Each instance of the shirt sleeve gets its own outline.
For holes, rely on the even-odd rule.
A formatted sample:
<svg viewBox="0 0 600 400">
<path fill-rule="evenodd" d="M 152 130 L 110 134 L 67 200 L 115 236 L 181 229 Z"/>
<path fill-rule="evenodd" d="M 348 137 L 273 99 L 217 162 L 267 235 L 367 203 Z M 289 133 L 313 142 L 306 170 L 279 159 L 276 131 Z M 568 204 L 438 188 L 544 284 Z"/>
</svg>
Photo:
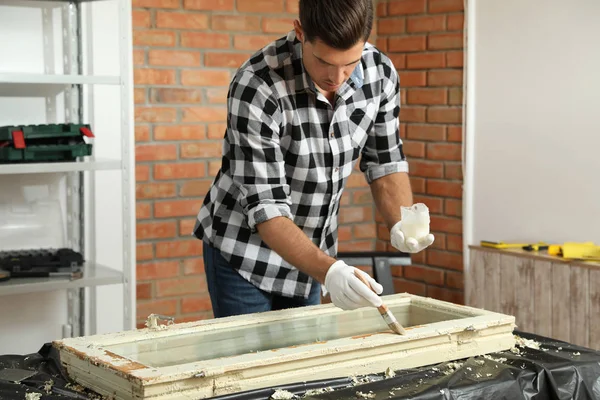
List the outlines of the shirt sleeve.
<svg viewBox="0 0 600 400">
<path fill-rule="evenodd" d="M 364 174 L 368 183 L 387 175 L 398 172 L 408 172 L 408 164 L 402 148 L 402 142 L 399 133 L 400 91 L 400 84 L 398 75 L 391 61 L 382 55 L 381 69 L 382 73 L 382 88 L 381 99 L 372 132 L 370 132 L 362 153 L 360 168 Z"/>
<path fill-rule="evenodd" d="M 241 195 L 241 204 L 248 225 L 252 231 L 256 233 L 256 225 L 281 215 L 293 220 L 290 209 L 291 203 L 289 186 L 286 181 L 284 161 L 279 139 L 281 120 L 281 113 L 269 87 L 262 79 L 250 72 L 242 71 L 236 77 L 230 86 L 230 94 L 228 98 L 228 113 L 226 145 L 229 145 L 231 177 Z"/>
</svg>

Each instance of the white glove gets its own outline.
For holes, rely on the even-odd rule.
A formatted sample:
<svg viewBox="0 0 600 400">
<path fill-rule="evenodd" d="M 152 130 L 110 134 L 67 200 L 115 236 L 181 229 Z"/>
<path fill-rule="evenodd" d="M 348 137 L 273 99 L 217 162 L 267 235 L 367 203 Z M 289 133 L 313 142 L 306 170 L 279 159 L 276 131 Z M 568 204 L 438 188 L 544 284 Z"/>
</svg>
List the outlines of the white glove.
<svg viewBox="0 0 600 400">
<path fill-rule="evenodd" d="M 390 234 L 390 240 L 393 247 L 402 252 L 407 253 L 417 253 L 423 250 L 429 246 L 434 242 L 434 234 L 429 234 L 419 239 L 412 237 L 406 237 L 401 229 L 401 220 L 392 227 Z"/>
<path fill-rule="evenodd" d="M 324 294 L 330 293 L 333 304 L 338 307 L 344 310 L 350 310 L 369 306 L 378 307 L 382 305 L 382 300 L 378 295 L 383 292 L 383 287 L 367 274 L 354 267 L 347 265 L 343 260 L 339 260 L 330 266 L 326 275 L 324 285 Z M 354 275 L 354 270 L 366 277 L 375 292 Z"/>
</svg>

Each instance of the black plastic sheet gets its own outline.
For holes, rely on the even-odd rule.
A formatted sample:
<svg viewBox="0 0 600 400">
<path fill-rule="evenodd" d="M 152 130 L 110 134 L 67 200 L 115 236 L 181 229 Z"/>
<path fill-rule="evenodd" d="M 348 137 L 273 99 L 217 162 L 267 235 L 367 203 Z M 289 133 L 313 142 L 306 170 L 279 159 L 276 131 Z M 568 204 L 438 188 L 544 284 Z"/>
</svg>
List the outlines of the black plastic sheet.
<svg viewBox="0 0 600 400">
<path fill-rule="evenodd" d="M 284 390 L 297 398 L 326 400 L 395 399 L 428 400 L 434 399 L 457 400 L 483 399 L 490 400 L 561 400 L 565 399 L 586 400 L 600 399 L 600 352 L 566 343 L 522 332 L 514 332 L 520 337 L 533 340 L 540 345 L 540 349 L 518 346 L 517 354 L 507 351 L 424 367 L 398 371 L 392 376 L 383 374 L 332 379 L 303 382 L 272 388 L 266 388 L 213 398 L 220 400 L 259 400 L 271 398 L 276 390 Z M 100 397 L 88 391 L 76 390 L 69 384 L 69 380 L 59 363 L 57 352 L 47 343 L 38 353 L 24 356 L 10 355 L 0 356 L 0 368 L 15 368 L 36 370 L 37 374 L 19 383 L 5 382 L 0 381 L 0 399 L 25 399 L 25 393 L 41 393 L 41 399 L 92 399 Z M 47 384 L 51 379 L 53 383 L 49 392 Z M 314 394 L 315 390 L 324 393 Z"/>
<path fill-rule="evenodd" d="M 0 370 L 7 368 L 27 370 L 31 370 L 36 372 L 36 374 L 18 383 L 0 380 L 0 399 L 25 399 L 27 393 L 37 393 L 41 395 L 40 399 L 46 400 L 83 399 L 98 399 L 99 396 L 73 384 L 68 378 L 59 361 L 59 356 L 57 350 L 47 343 L 36 353 L 25 355 L 8 355 L 0 356 Z"/>
<path fill-rule="evenodd" d="M 308 382 L 265 390 L 250 391 L 236 395 L 215 397 L 220 400 L 232 399 L 241 400 L 267 399 L 278 389 L 293 393 L 297 398 L 326 400 L 395 399 L 428 400 L 469 400 L 473 399 L 498 400 L 561 400 L 565 399 L 584 400 L 593 400 L 600 399 L 600 352 L 539 336 L 515 331 L 516 335 L 539 343 L 540 350 L 524 346 L 516 346 L 516 352 L 506 351 L 425 367 L 396 371 L 392 378 L 383 374 L 356 377 L 353 382 L 346 378 L 320 382 L 319 388 L 328 390 L 324 393 L 306 395 Z"/>
</svg>

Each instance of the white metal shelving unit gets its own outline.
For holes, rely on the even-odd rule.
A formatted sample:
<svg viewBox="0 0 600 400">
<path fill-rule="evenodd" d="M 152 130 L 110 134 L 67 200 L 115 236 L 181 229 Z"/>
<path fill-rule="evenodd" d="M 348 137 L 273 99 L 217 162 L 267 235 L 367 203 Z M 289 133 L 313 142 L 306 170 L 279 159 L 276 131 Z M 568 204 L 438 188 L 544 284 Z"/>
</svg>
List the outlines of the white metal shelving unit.
<svg viewBox="0 0 600 400">
<path fill-rule="evenodd" d="M 93 287 L 105 285 L 116 284 L 123 282 L 123 273 L 110 268 L 92 263 L 84 263 L 83 268 L 85 272 L 82 278 L 71 280 L 51 277 L 47 278 L 21 278 L 10 281 L 0 282 L 0 295 L 28 294 L 45 291 L 63 290 L 64 289 L 72 290 L 89 287 Z"/>
<path fill-rule="evenodd" d="M 0 83 L 34 84 L 65 85 L 95 84 L 114 85 L 120 85 L 121 83 L 120 77 L 116 76 L 91 76 L 71 74 L 69 75 L 57 75 L 35 74 L 7 73 L 0 73 Z"/>
<path fill-rule="evenodd" d="M 31 174 L 55 173 L 66 172 L 93 171 L 110 170 L 119 170 L 122 168 L 122 164 L 121 160 L 100 159 L 96 159 L 91 161 L 77 162 L 38 163 L 22 164 L 0 164 L 0 175 Z"/>
<path fill-rule="evenodd" d="M 0 55 L 0 99 L 13 98 L 30 100 L 38 95 L 45 100 L 45 109 L 30 120 L 3 113 L 0 102 L 0 125 L 26 125 L 44 123 L 90 123 L 96 136 L 92 156 L 76 162 L 9 164 L 0 164 L 0 178 L 16 187 L 28 177 L 34 176 L 41 181 L 46 177 L 63 182 L 60 197 L 64 201 L 65 217 L 66 246 L 82 252 L 86 260 L 83 277 L 73 280 L 58 278 L 16 278 L 0 283 L 0 305 L 11 303 L 11 296 L 30 296 L 35 303 L 35 296 L 43 292 L 62 291 L 66 292 L 67 320 L 62 327 L 62 337 L 97 333 L 96 323 L 100 304 L 97 299 L 97 288 L 109 285 L 120 285 L 122 313 L 122 329 L 133 329 L 135 325 L 135 176 L 133 118 L 133 84 L 131 30 L 131 4 L 129 0 L 69 1 L 0 0 L 0 40 L 11 40 L 10 32 L 2 30 L 2 11 L 7 19 L 11 12 L 32 15 L 43 27 L 28 22 L 28 26 L 39 35 L 42 31 L 43 45 L 40 49 L 44 73 L 14 70 L 4 67 L 2 60 L 7 54 Z M 99 223 L 106 225 L 105 220 L 117 220 L 114 235 L 122 238 L 122 257 L 114 256 L 111 241 L 97 237 Z M 103 104 L 118 102 L 118 132 L 103 127 L 116 121 L 107 122 L 103 116 L 97 118 L 96 114 L 105 112 Z M 118 51 L 118 74 L 94 74 L 95 69 L 111 69 L 110 60 L 102 64 L 102 53 Z M 94 57 L 99 52 L 95 44 L 117 31 L 118 49 L 102 48 L 98 62 Z M 118 260 L 117 265 L 106 265 L 96 260 L 101 257 Z M 109 98 L 105 87 L 111 87 L 118 98 Z M 62 54 L 60 58 L 51 53 L 62 46 Z M 114 290 L 103 295 L 114 302 Z M 106 18 L 111 12 L 118 13 L 118 18 Z M 113 148 L 117 144 L 121 150 L 117 157 Z M 38 321 L 31 321 L 27 329 L 35 326 Z M 61 44 L 47 43 L 58 38 Z M 105 202 L 103 196 L 113 198 Z M 7 250 L 0 242 L 0 250 Z M 100 93 L 94 91 L 98 85 Z"/>
</svg>

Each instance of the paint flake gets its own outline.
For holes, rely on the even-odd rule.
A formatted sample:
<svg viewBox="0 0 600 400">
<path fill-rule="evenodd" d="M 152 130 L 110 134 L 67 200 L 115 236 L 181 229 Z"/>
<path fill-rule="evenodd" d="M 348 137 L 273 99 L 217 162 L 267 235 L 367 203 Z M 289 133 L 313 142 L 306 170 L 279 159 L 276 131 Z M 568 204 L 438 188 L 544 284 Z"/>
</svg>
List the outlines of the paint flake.
<svg viewBox="0 0 600 400">
<path fill-rule="evenodd" d="M 290 400 L 296 398 L 296 395 L 286 390 L 277 389 L 271 396 L 270 399 L 275 400 Z"/>
<path fill-rule="evenodd" d="M 530 339 L 523 338 L 517 335 L 515 335 L 516 345 L 522 347 L 526 347 L 538 350 L 540 350 L 540 343 L 534 340 Z"/>
<path fill-rule="evenodd" d="M 373 382 L 373 380 L 369 377 L 368 376 L 362 377 L 351 376 L 350 378 L 352 383 L 351 384 L 352 386 L 356 386 L 359 385 Z"/>
<path fill-rule="evenodd" d="M 42 394 L 38 393 L 26 393 L 25 395 L 25 399 L 28 400 L 40 400 L 42 396 Z"/>
<path fill-rule="evenodd" d="M 326 388 L 312 389 L 308 390 L 305 394 L 305 396 L 322 394 L 325 393 L 333 392 L 334 390 L 333 388 L 329 387 L 324 387 Z"/>
<path fill-rule="evenodd" d="M 489 360 L 499 363 L 503 363 L 507 361 L 507 359 L 503 357 L 497 358 L 495 358 L 491 356 L 486 354 L 487 355 L 483 355 L 483 357 Z"/>
<path fill-rule="evenodd" d="M 445 375 L 450 375 L 460 368 L 462 368 L 463 364 L 462 362 L 451 362 L 446 365 L 447 369 L 444 372 Z"/>
<path fill-rule="evenodd" d="M 44 383 L 44 389 L 46 392 L 46 394 L 50 394 L 52 390 L 52 388 L 54 384 L 53 380 L 49 380 Z"/>
<path fill-rule="evenodd" d="M 307 390 L 303 396 L 304 397 L 318 395 L 326 393 L 333 392 L 334 390 L 333 388 L 329 387 L 324 387 L 326 388 L 313 389 Z"/>
<path fill-rule="evenodd" d="M 371 391 L 370 391 L 367 393 L 362 392 L 357 390 L 356 395 L 359 397 L 366 399 L 372 399 L 376 397 L 376 395 Z"/>
<path fill-rule="evenodd" d="M 68 389 L 78 392 L 83 393 L 85 390 L 86 389 L 82 386 L 78 384 L 74 383 L 68 383 L 64 386 Z"/>
<path fill-rule="evenodd" d="M 173 325 L 174 323 L 174 318 L 169 316 L 165 316 L 152 313 L 147 318 L 145 322 L 145 326 L 149 328 L 149 329 L 156 330 L 166 329 L 168 325 Z M 167 325 L 158 323 L 159 320 L 165 320 L 167 321 Z"/>
</svg>

